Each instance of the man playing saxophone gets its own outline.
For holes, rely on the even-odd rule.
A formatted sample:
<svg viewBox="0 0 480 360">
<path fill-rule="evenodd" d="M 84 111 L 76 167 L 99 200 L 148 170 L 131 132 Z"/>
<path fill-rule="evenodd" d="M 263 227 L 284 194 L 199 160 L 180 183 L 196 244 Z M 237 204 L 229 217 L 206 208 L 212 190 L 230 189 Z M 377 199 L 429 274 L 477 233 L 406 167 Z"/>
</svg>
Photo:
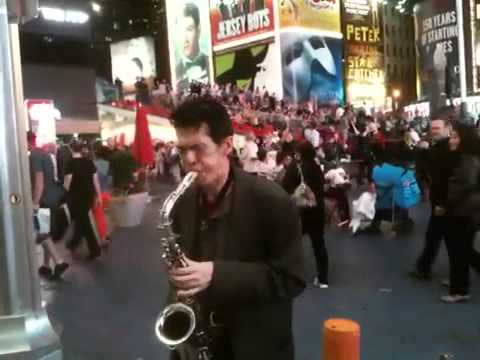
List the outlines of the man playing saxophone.
<svg viewBox="0 0 480 360">
<path fill-rule="evenodd" d="M 299 295 L 305 288 L 303 256 L 299 218 L 295 206 L 287 194 L 274 183 L 245 173 L 230 164 L 230 156 L 233 150 L 233 131 L 231 121 L 225 108 L 214 99 L 201 97 L 187 100 L 174 111 L 172 117 L 178 140 L 178 147 L 186 171 L 198 173 L 194 185 L 187 189 L 176 203 L 172 212 L 173 230 L 180 235 L 178 243 L 185 255 L 186 266 L 169 269 L 169 279 L 179 299 L 195 297 L 212 338 L 211 349 L 213 359 L 238 360 L 294 360 L 292 325 L 292 308 L 293 298 Z M 195 349 L 188 341 L 176 348 L 172 358 L 184 360 L 198 360 Z"/>
</svg>

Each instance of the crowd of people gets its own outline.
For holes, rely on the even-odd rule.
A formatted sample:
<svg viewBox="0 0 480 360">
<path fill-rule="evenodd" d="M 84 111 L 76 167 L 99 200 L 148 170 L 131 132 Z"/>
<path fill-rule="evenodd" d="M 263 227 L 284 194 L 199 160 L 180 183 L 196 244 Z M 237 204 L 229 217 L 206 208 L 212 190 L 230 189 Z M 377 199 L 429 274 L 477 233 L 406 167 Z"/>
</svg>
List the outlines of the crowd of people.
<svg viewBox="0 0 480 360">
<path fill-rule="evenodd" d="M 352 220 L 352 197 L 367 192 L 374 194 L 374 215 L 361 230 L 369 234 L 385 233 L 383 225 L 389 222 L 394 231 L 408 233 L 415 223 L 408 210 L 422 201 L 431 201 L 432 213 L 426 235 L 425 250 L 418 259 L 416 269 L 409 274 L 415 278 L 430 278 L 432 265 L 442 240 L 447 244 L 451 270 L 450 279 L 442 282 L 450 286 L 450 293 L 441 300 L 452 303 L 468 300 L 468 270 L 470 265 L 480 271 L 479 256 L 473 248 L 476 220 L 467 215 L 478 213 L 475 200 L 468 201 L 468 209 L 456 209 L 468 199 L 475 199 L 478 177 L 474 172 L 480 146 L 477 130 L 469 119 L 460 119 L 456 109 L 448 106 L 427 117 L 402 113 L 401 111 L 371 113 L 366 109 L 354 109 L 349 106 L 316 106 L 312 102 L 300 105 L 277 99 L 264 90 L 241 90 L 233 86 L 195 86 L 189 94 L 181 94 L 175 102 L 181 102 L 186 97 L 203 97 L 212 98 L 226 106 L 233 125 L 236 139 L 231 161 L 245 171 L 275 181 L 294 197 L 300 184 L 306 184 L 314 200 L 314 206 L 302 208 L 301 215 L 304 232 L 311 237 L 317 264 L 317 276 L 313 283 L 323 288 L 328 287 L 328 254 L 324 239 L 324 225 L 348 226 Z M 158 165 L 164 173 L 173 162 L 175 178 L 180 181 L 180 157 L 173 144 L 166 146 L 159 144 Z M 466 167 L 459 159 L 468 155 L 471 163 Z M 173 156 L 170 161 L 167 149 L 171 149 Z"/>
<path fill-rule="evenodd" d="M 334 105 L 321 107 L 313 103 L 293 104 L 262 91 L 239 90 L 232 86 L 195 86 L 189 94 L 169 95 L 162 100 L 172 111 L 171 117 L 178 139 L 176 144 L 158 141 L 155 147 L 158 158 L 149 170 L 162 180 L 169 176 L 177 185 L 188 170 L 198 172 L 196 187 L 182 197 L 174 214 L 175 229 L 182 237 L 186 252 L 185 268 L 169 268 L 170 281 L 180 298 L 202 294 L 201 299 L 215 316 L 247 339 L 254 335 L 243 328 L 237 313 L 259 320 L 258 337 L 263 339 L 262 326 L 267 326 L 274 313 L 282 327 L 275 336 L 289 340 L 289 350 L 279 358 L 291 359 L 293 355 L 289 330 L 291 299 L 299 294 L 305 286 L 300 241 L 302 233 L 310 238 L 318 270 L 312 284 L 323 289 L 329 288 L 329 257 L 325 237 L 325 226 L 349 227 L 359 215 L 362 226 L 354 226 L 353 233 L 364 232 L 370 236 L 385 233 L 383 224 L 390 222 L 395 232 L 409 233 L 416 222 L 409 210 L 423 200 L 431 202 L 431 215 L 425 237 L 425 246 L 409 274 L 413 279 L 429 280 L 440 245 L 445 240 L 451 275 L 442 282 L 450 291 L 440 299 L 448 304 L 469 301 L 470 267 L 480 272 L 480 255 L 474 248 L 474 238 L 480 223 L 480 139 L 477 129 L 464 121 L 452 107 L 441 108 L 428 118 L 417 116 L 410 118 L 400 111 L 385 113 Z M 88 146 L 77 141 L 59 148 L 51 144 L 41 149 L 35 146 L 35 136 L 28 134 L 33 201 L 37 231 L 41 228 L 41 209 L 49 209 L 51 222 L 47 233 L 38 231 L 37 241 L 44 248 L 44 261 L 38 273 L 49 280 L 59 280 L 69 266 L 56 249 L 69 222 L 73 223 L 73 236 L 66 246 L 74 254 L 83 237 L 87 242 L 91 260 L 97 259 L 109 243 L 107 237 L 98 237 L 98 227 L 91 215 L 92 208 L 103 208 L 104 192 L 116 188 L 128 192 L 134 182 L 131 176 L 136 166 L 128 149 L 97 146 L 93 154 Z M 216 350 L 223 354 L 245 352 L 245 344 L 225 342 L 230 333 L 221 332 Z M 261 347 L 269 359 L 271 354 L 279 355 L 273 339 L 270 345 Z M 263 312 L 252 312 L 252 304 L 263 304 Z M 226 234 L 233 239 L 231 243 L 225 243 Z M 361 199 L 367 199 L 368 205 L 359 205 Z"/>
<path fill-rule="evenodd" d="M 76 258 L 84 238 L 89 252 L 88 259 L 92 261 L 100 258 L 103 252 L 107 251 L 110 245 L 113 223 L 106 212 L 112 195 L 121 195 L 136 191 L 134 175 L 138 167 L 131 153 L 123 146 L 110 148 L 99 143 L 90 144 L 76 139 L 67 144 L 55 144 L 51 143 L 37 146 L 35 133 L 27 133 L 34 214 L 34 226 L 37 244 L 41 245 L 43 250 L 43 260 L 38 272 L 41 277 L 50 281 L 58 281 L 69 267 L 69 263 L 62 257 L 62 246 L 71 253 L 72 258 Z"/>
</svg>

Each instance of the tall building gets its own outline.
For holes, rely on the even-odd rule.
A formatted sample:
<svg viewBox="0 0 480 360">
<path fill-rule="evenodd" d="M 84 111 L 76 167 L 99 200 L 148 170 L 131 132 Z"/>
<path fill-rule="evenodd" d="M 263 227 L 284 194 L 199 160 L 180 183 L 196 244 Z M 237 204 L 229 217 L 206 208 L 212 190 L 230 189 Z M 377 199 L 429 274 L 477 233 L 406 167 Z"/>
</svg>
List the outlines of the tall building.
<svg viewBox="0 0 480 360">
<path fill-rule="evenodd" d="M 155 41 L 156 51 L 157 74 L 160 79 L 170 79 L 170 70 L 168 38 L 166 8 L 165 0 L 150 0 L 150 11 L 149 9 L 151 31 Z"/>
<path fill-rule="evenodd" d="M 402 104 L 408 104 L 417 100 L 416 87 L 416 64 L 415 41 L 415 28 L 413 16 L 405 13 L 401 13 L 394 5 L 385 3 L 383 7 L 384 23 L 384 31 L 383 31 L 385 62 L 386 86 L 386 95 L 393 98 L 397 95 L 397 101 Z"/>
</svg>

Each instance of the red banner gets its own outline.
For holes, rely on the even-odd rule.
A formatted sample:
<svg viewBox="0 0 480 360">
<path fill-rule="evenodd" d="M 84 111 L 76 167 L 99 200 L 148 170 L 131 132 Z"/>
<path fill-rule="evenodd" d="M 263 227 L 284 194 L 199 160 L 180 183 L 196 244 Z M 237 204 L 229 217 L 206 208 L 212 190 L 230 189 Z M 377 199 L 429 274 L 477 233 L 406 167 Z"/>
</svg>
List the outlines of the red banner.
<svg viewBox="0 0 480 360">
<path fill-rule="evenodd" d="M 228 0 L 212 0 L 210 4 L 211 29 L 213 46 L 223 45 L 233 41 L 243 40 L 253 36 L 273 32 L 274 28 L 274 17 L 273 0 L 242 0 L 238 1 Z"/>
</svg>

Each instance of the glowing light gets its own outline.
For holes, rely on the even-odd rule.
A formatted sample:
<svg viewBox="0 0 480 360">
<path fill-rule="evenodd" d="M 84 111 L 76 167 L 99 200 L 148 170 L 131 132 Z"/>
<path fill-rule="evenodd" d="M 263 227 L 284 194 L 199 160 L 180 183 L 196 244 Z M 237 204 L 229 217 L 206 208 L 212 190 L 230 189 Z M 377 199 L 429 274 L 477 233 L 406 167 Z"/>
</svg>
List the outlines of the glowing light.
<svg viewBox="0 0 480 360">
<path fill-rule="evenodd" d="M 84 12 L 76 10 L 66 10 L 59 8 L 45 7 L 41 7 L 40 10 L 44 19 L 48 21 L 64 23 L 79 24 L 83 24 L 89 21 L 89 15 Z"/>
<path fill-rule="evenodd" d="M 91 5 L 92 9 L 95 13 L 99 13 L 103 10 L 102 9 L 101 5 L 95 2 L 92 2 Z"/>
</svg>

